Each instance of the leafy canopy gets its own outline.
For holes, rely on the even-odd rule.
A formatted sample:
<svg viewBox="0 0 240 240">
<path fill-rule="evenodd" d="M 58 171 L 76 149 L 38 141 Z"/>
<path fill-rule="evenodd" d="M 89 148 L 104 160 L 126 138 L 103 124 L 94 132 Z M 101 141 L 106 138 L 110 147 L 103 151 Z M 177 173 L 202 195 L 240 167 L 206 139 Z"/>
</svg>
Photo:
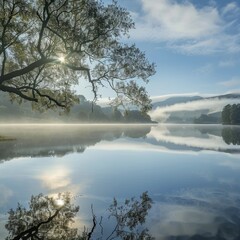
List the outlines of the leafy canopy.
<svg viewBox="0 0 240 240">
<path fill-rule="evenodd" d="M 36 103 L 39 108 L 50 108 L 58 106 L 68 108 L 78 100 L 72 87 L 83 80 L 88 81 L 94 94 L 94 101 L 98 96 L 98 87 L 108 86 L 116 92 L 115 104 L 120 105 L 125 103 L 137 105 L 144 112 L 150 109 L 151 103 L 144 87 L 137 86 L 136 80 L 141 78 L 144 82 L 148 82 L 148 78 L 155 73 L 154 64 L 148 62 L 144 54 L 134 45 L 121 44 L 121 38 L 128 36 L 129 30 L 133 28 L 134 24 L 129 13 L 118 5 L 116 1 L 106 6 L 101 2 L 96 0 L 0 0 L 0 91 L 9 92 L 12 99 L 20 102 L 24 99 Z"/>
</svg>

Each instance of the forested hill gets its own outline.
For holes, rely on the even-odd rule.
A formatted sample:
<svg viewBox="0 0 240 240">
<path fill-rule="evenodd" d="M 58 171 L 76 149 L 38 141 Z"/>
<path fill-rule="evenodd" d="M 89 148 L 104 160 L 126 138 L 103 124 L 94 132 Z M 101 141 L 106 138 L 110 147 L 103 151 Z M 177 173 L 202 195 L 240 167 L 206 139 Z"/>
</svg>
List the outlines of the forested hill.
<svg viewBox="0 0 240 240">
<path fill-rule="evenodd" d="M 222 116 L 221 118 L 223 108 L 228 104 L 240 104 L 240 93 L 233 93 L 231 94 L 217 95 L 212 97 L 194 96 L 180 96 L 170 97 L 164 100 L 157 102 L 153 103 L 153 109 L 150 113 L 151 118 L 156 121 L 163 123 L 186 123 L 193 124 L 191 123 L 202 124 L 218 124 L 222 122 Z"/>
<path fill-rule="evenodd" d="M 101 107 L 95 104 L 92 107 L 92 102 L 87 100 L 84 96 L 80 95 L 79 97 L 80 103 L 73 106 L 68 114 L 59 114 L 59 112 L 50 109 L 43 112 L 36 111 L 32 109 L 31 103 L 24 101 L 20 104 L 10 101 L 8 95 L 4 93 L 0 93 L 0 123 L 20 123 L 24 122 L 39 123 L 55 122 L 59 123 L 63 122 L 70 123 L 111 123 L 109 122 L 118 123 L 152 123 L 150 116 L 146 114 L 144 116 L 141 112 L 134 110 L 130 111 L 126 114 L 121 112 L 118 110 L 111 107 Z"/>
</svg>

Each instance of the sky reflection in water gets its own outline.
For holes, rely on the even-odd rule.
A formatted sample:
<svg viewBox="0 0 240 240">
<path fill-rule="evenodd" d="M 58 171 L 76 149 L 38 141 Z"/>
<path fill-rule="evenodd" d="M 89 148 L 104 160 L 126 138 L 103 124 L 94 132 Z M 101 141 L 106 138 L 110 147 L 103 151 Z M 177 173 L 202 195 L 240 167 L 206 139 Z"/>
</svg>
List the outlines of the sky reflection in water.
<svg viewBox="0 0 240 240">
<path fill-rule="evenodd" d="M 147 189 L 154 202 L 154 206 L 149 215 L 148 222 L 151 233 L 159 239 L 181 239 L 177 237 L 184 236 L 186 240 L 197 234 L 201 234 L 201 239 L 206 239 L 210 236 L 223 236 L 227 239 L 231 239 L 240 229 L 240 185 L 240 147 L 238 139 L 240 128 L 234 127 L 185 125 L 131 126 L 73 126 L 15 126 L 0 126 L 0 135 L 17 138 L 13 141 L 0 142 L 0 224 L 4 224 L 5 214 L 9 208 L 16 207 L 17 202 L 27 205 L 31 194 L 35 195 L 41 192 L 49 195 L 67 191 L 71 192 L 75 202 L 81 206 L 78 225 L 87 224 L 90 220 L 90 206 L 92 202 L 97 215 L 103 215 L 114 197 L 121 200 L 133 196 L 138 196 Z M 0 231 L 4 232 L 1 227 Z"/>
</svg>

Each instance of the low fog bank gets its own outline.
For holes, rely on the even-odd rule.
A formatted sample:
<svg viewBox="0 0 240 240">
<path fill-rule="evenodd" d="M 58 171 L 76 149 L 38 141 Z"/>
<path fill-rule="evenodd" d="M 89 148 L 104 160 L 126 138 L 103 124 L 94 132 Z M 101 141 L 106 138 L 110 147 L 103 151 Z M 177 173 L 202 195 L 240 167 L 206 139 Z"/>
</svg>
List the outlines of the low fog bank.
<svg viewBox="0 0 240 240">
<path fill-rule="evenodd" d="M 31 123 L 103 123 L 101 124 L 110 123 L 108 124 L 117 123 L 152 123 L 150 116 L 146 114 L 143 114 L 139 111 L 135 110 L 131 110 L 127 112 L 127 114 L 115 108 L 111 107 L 101 107 L 89 101 L 83 96 L 79 94 L 79 103 L 72 106 L 69 112 L 63 112 L 63 109 L 59 108 L 42 111 L 35 109 L 36 105 L 31 105 L 32 103 L 24 101 L 20 104 L 16 102 L 11 102 L 7 94 L 0 93 L 0 124 L 11 123 L 20 123 L 24 124 Z"/>
<path fill-rule="evenodd" d="M 203 115 L 207 117 L 209 121 L 208 123 L 221 123 L 221 113 L 223 108 L 228 104 L 236 104 L 240 103 L 240 95 L 239 98 L 218 98 L 220 97 L 212 98 L 207 98 L 196 100 L 192 100 L 184 102 L 177 103 L 157 107 L 150 112 L 149 114 L 152 120 L 160 122 L 185 123 L 194 123 Z M 205 123 L 207 122 L 202 122 Z"/>
</svg>

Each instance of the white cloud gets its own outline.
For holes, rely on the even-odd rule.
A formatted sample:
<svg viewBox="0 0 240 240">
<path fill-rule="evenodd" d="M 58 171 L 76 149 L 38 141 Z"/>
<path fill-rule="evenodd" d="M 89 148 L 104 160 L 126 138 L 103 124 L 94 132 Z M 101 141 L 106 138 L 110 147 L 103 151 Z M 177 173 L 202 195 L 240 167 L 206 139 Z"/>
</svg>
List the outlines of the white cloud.
<svg viewBox="0 0 240 240">
<path fill-rule="evenodd" d="M 232 2 L 228 4 L 222 9 L 222 13 L 224 14 L 228 14 L 231 13 L 229 14 L 236 13 L 239 11 L 238 5 L 234 2 Z"/>
<path fill-rule="evenodd" d="M 198 8 L 189 1 L 185 1 L 180 3 L 176 1 L 164 0 L 157 1 L 155 0 L 141 0 L 144 15 L 133 14 L 136 24 L 136 29 L 132 31 L 132 37 L 138 39 L 159 42 L 165 42 L 168 47 L 187 54 L 210 54 L 218 52 L 233 52 L 240 51 L 239 44 L 239 35 L 235 33 L 230 34 L 228 30 L 229 27 L 234 27 L 235 22 L 231 20 L 227 21 L 227 16 L 232 14 L 233 8 L 237 3 L 228 4 L 224 8 L 219 10 L 215 5 L 208 5 Z"/>
<path fill-rule="evenodd" d="M 165 35 L 169 39 L 191 39 L 198 38 L 204 36 L 211 35 L 220 31 L 221 27 L 221 19 L 216 9 L 212 7 L 205 7 L 201 9 L 197 9 L 194 5 L 189 2 L 179 3 L 167 0 L 156 1 L 154 0 L 142 0 L 143 8 L 146 12 L 148 21 L 155 22 L 157 27 L 161 27 Z"/>
<path fill-rule="evenodd" d="M 224 81 L 220 82 L 220 84 L 226 87 L 229 87 L 240 86 L 240 78 L 239 77 L 235 77 L 230 80 L 226 81 Z"/>
</svg>

